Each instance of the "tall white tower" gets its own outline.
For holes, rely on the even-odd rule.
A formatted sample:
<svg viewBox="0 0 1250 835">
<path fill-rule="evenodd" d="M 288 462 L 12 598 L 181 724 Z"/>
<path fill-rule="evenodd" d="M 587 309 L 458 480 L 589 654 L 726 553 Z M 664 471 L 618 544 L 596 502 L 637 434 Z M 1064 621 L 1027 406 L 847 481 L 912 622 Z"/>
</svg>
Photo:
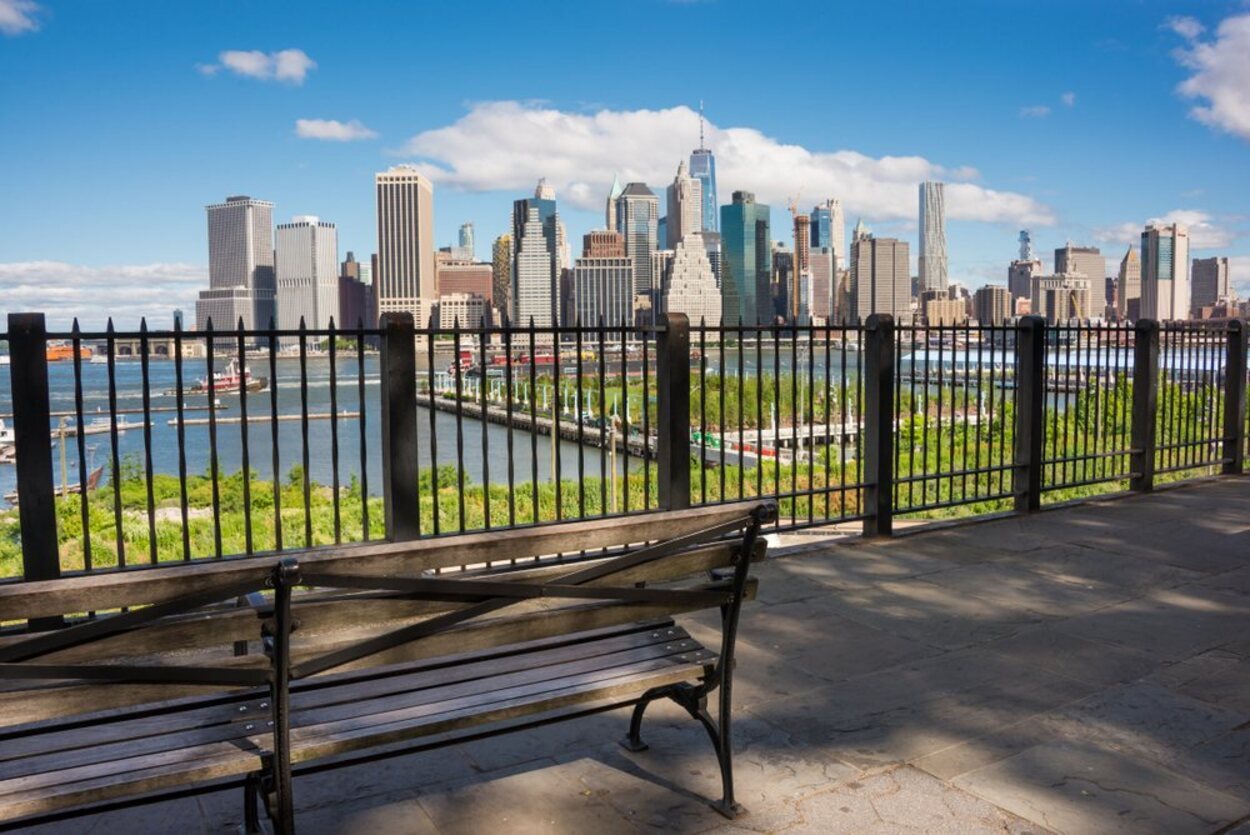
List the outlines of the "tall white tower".
<svg viewBox="0 0 1250 835">
<path fill-rule="evenodd" d="M 241 318 L 246 329 L 266 328 L 274 314 L 275 282 L 272 214 L 274 203 L 243 196 L 230 196 L 225 202 L 207 206 L 209 266 L 209 289 L 200 293 L 196 305 L 197 328 L 203 330 L 210 318 L 216 330 L 235 328 Z"/>
<path fill-rule="evenodd" d="M 1188 319 L 1190 313 L 1191 299 L 1189 240 L 1187 228 L 1180 224 L 1149 224 L 1141 234 L 1141 317 L 1163 321 Z"/>
<path fill-rule="evenodd" d="M 672 249 L 687 235 L 702 231 L 702 186 L 700 180 L 688 175 L 684 159 L 679 165 L 674 181 L 667 189 L 667 248 Z"/>
<path fill-rule="evenodd" d="M 277 323 L 280 330 L 293 330 L 299 327 L 301 317 L 309 329 L 327 329 L 332 317 L 340 326 L 338 283 L 337 232 L 334 224 L 312 216 L 295 216 L 290 223 L 279 224 L 276 229 Z M 297 340 L 287 339 L 289 345 Z"/>
<path fill-rule="evenodd" d="M 927 181 L 919 185 L 919 230 L 920 238 L 919 261 L 919 276 L 921 290 L 945 291 L 949 285 L 944 216 L 944 183 Z"/>
<path fill-rule="evenodd" d="M 412 166 L 400 165 L 375 175 L 378 233 L 378 269 L 374 279 L 380 313 L 391 312 L 412 312 L 418 327 L 427 327 L 433 305 L 437 298 L 432 184 Z"/>
</svg>

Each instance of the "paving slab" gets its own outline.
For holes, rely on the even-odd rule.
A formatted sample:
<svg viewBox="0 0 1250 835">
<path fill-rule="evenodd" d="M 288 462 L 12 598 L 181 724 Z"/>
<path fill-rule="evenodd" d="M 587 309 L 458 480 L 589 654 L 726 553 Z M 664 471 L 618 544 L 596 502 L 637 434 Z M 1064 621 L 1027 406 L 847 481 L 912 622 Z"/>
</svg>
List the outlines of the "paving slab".
<svg viewBox="0 0 1250 835">
<path fill-rule="evenodd" d="M 1174 691 L 1235 712 L 1250 717 L 1250 665 L 1243 656 L 1223 649 L 1215 649 L 1160 669 L 1148 678 Z"/>
<path fill-rule="evenodd" d="M 1054 741 L 1028 748 L 1020 754 L 957 777 L 954 783 L 1006 810 L 1049 829 L 1069 835 L 1095 835 L 1152 832 L 1179 835 L 1214 832 L 1236 822 L 1250 811 L 1250 803 L 1200 784 L 1166 768 L 1140 758 L 1111 751 L 1086 742 Z"/>
<path fill-rule="evenodd" d="M 1203 579 L 1206 575 L 1160 561 L 1144 559 L 1097 548 L 1085 543 L 1059 543 L 1025 552 L 1015 552 L 1004 555 L 999 564 L 1015 565 L 1066 582 L 1097 588 L 1108 588 L 1124 594 L 1126 599 L 1157 588 L 1168 588 Z"/>
<path fill-rule="evenodd" d="M 911 640 L 946 649 L 957 649 L 983 643 L 1017 632 L 1023 627 L 1046 619 L 1042 614 L 988 597 L 965 593 L 958 589 L 937 585 L 926 577 L 909 580 L 886 581 L 869 588 L 848 590 L 829 600 L 830 608 L 845 617 Z"/>
<path fill-rule="evenodd" d="M 1032 612 L 1044 618 L 1068 617 L 1098 610 L 1128 599 L 1133 595 L 1122 588 L 1109 585 L 1077 582 L 1033 572 L 1024 567 L 994 562 L 967 566 L 927 576 L 923 580 L 963 596 L 992 601 L 996 604 L 1015 610 Z"/>
<path fill-rule="evenodd" d="M 517 770 L 458 783 L 436 791 L 421 794 L 415 801 L 440 833 L 447 835 L 477 835 L 484 832 L 531 833 L 542 835 L 555 831 L 578 832 L 620 832 L 630 828 L 629 822 L 593 792 L 583 789 L 577 782 L 578 766 L 539 760 Z"/>
<path fill-rule="evenodd" d="M 1044 830 L 981 799 L 913 768 L 904 766 L 869 775 L 807 798 L 797 805 L 803 822 L 784 831 L 789 835 L 816 835 L 820 833 L 869 833 L 876 835 L 911 833 L 962 835 L 1018 835 L 1041 834 Z"/>
<path fill-rule="evenodd" d="M 1231 597 L 1220 598 L 1221 593 L 1189 585 L 1182 588 L 1163 590 L 1091 613 L 1063 620 L 1053 625 L 1056 630 L 1091 640 L 1115 643 L 1166 661 L 1177 661 L 1239 639 L 1245 633 L 1247 612 L 1246 607 Z"/>
<path fill-rule="evenodd" d="M 1163 662 L 1159 659 L 1125 646 L 1087 639 L 1056 630 L 1050 625 L 1041 625 L 986 644 L 986 648 L 1006 656 L 1015 662 L 1053 674 L 1070 678 L 1096 686 L 1107 686 L 1138 679 L 1158 669 Z"/>
<path fill-rule="evenodd" d="M 1143 680 L 1100 691 L 1062 709 L 1057 714 L 1065 721 L 1068 733 L 1075 737 L 1095 741 L 1108 748 L 1164 763 L 1177 752 L 1205 743 L 1250 722 L 1245 715 L 1194 699 L 1151 681 Z"/>
<path fill-rule="evenodd" d="M 1075 681 L 1035 671 L 1008 671 L 1011 665 L 989 651 L 945 655 L 752 708 L 748 712 L 796 737 L 824 746 L 833 756 L 860 767 L 906 762 L 989 733 L 1029 715 L 1070 703 L 1090 693 L 1093 688 Z"/>
</svg>

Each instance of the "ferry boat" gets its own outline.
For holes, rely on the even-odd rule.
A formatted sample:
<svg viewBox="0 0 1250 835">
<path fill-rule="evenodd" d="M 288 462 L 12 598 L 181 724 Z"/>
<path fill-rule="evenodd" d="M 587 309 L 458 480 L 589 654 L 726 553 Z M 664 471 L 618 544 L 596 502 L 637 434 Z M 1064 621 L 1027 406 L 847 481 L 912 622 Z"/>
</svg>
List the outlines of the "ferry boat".
<svg viewBox="0 0 1250 835">
<path fill-rule="evenodd" d="M 243 369 L 241 374 L 238 359 L 231 359 L 224 370 L 214 373 L 211 381 L 207 378 L 201 378 L 193 385 L 185 390 L 184 394 L 196 395 L 209 394 L 226 394 L 237 393 L 244 389 L 250 392 L 264 391 L 267 387 L 268 382 L 267 378 L 253 376 L 249 368 Z M 166 395 L 175 395 L 177 390 L 167 390 Z"/>
<path fill-rule="evenodd" d="M 0 418 L 0 445 L 11 445 L 15 443 L 15 430 L 7 426 L 4 420 Z"/>
<path fill-rule="evenodd" d="M 74 357 L 74 348 L 72 344 L 67 342 L 49 342 L 46 348 L 46 357 L 48 362 L 72 361 Z M 80 345 L 79 354 L 82 359 L 90 360 L 94 353 L 92 349 L 85 345 Z"/>
</svg>

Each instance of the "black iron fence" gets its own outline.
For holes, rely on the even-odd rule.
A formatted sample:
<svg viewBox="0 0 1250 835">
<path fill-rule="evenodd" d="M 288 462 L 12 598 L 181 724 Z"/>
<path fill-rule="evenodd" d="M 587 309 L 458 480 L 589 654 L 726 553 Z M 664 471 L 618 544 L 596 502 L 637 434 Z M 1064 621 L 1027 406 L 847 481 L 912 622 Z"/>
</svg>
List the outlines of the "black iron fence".
<svg viewBox="0 0 1250 835">
<path fill-rule="evenodd" d="M 1037 509 L 1044 503 L 1155 486 L 1158 481 L 1241 471 L 1250 437 L 1245 407 L 1246 345 L 1243 322 L 1048 326 L 1033 316 L 1005 326 L 895 326 L 888 316 L 844 326 L 692 326 L 679 314 L 656 326 L 415 328 L 409 316 L 387 314 L 378 328 L 196 331 L 48 331 L 40 314 L 13 314 L 8 321 L 8 391 L 0 391 L 0 418 L 16 434 L 0 450 L 1 489 L 16 507 L 0 511 L 0 578 L 20 580 L 383 538 L 398 540 L 769 496 L 779 503 L 778 531 L 852 523 L 868 534 L 890 534 L 895 520 Z"/>
</svg>

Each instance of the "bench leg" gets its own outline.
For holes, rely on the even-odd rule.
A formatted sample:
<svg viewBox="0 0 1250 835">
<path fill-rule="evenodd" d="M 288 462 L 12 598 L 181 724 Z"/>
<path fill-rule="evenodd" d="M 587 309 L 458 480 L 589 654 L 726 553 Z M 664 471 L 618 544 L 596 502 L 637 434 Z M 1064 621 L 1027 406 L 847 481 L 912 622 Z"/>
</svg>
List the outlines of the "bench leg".
<svg viewBox="0 0 1250 835">
<path fill-rule="evenodd" d="M 267 835 L 269 829 L 261 823 L 260 808 L 262 800 L 262 777 L 260 773 L 252 773 L 246 777 L 244 789 L 244 822 L 240 830 L 243 835 Z"/>
<path fill-rule="evenodd" d="M 722 776 L 722 799 L 712 804 L 714 809 L 728 819 L 732 820 L 745 811 L 734 799 L 734 786 L 732 768 L 732 746 L 727 719 L 727 714 L 723 714 L 719 724 L 712 718 L 705 705 L 700 704 L 697 709 L 690 712 L 703 725 L 713 744 Z"/>
<path fill-rule="evenodd" d="M 651 689 L 645 692 L 636 704 L 632 713 L 627 739 L 619 741 L 623 748 L 632 752 L 640 752 L 648 750 L 649 746 L 641 740 L 640 732 L 642 722 L 646 709 L 652 702 L 662 698 L 674 698 L 674 688 L 670 685 Z"/>
<path fill-rule="evenodd" d="M 649 746 L 641 740 L 640 732 L 642 722 L 646 709 L 654 699 L 644 696 L 635 706 L 631 716 L 630 724 L 627 738 L 620 741 L 621 746 L 630 751 L 635 753 L 648 750 Z"/>
</svg>

